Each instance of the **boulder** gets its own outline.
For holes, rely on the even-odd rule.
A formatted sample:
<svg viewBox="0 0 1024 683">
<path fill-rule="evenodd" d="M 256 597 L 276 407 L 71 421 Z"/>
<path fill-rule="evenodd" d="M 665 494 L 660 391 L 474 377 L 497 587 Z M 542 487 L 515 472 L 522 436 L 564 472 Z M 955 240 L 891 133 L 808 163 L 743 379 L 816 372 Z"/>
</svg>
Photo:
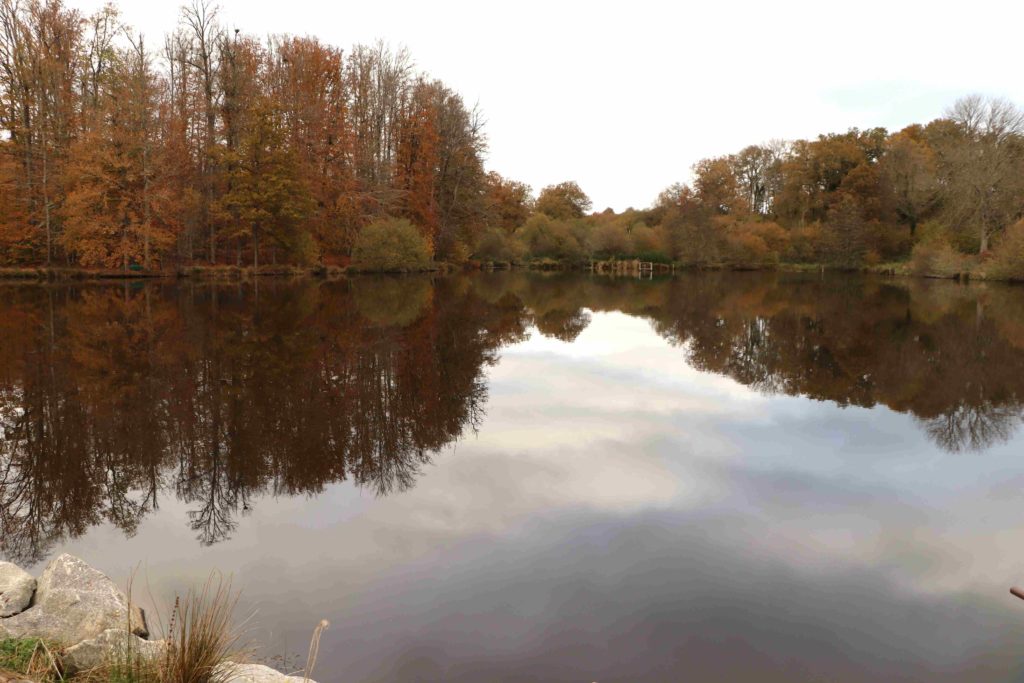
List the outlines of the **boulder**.
<svg viewBox="0 0 1024 683">
<path fill-rule="evenodd" d="M 306 680 L 310 683 L 316 683 L 310 679 L 305 679 L 301 676 L 289 676 L 267 666 L 255 664 L 238 664 L 230 662 L 224 662 L 216 668 L 214 678 L 222 683 L 301 683 Z"/>
<path fill-rule="evenodd" d="M 108 629 L 95 638 L 84 641 L 64 651 L 61 658 L 65 676 L 97 668 L 106 664 L 127 663 L 135 663 L 141 660 L 152 661 L 163 657 L 166 647 L 166 641 L 146 641 L 123 629 Z"/>
<path fill-rule="evenodd" d="M 131 608 L 125 595 L 110 579 L 78 558 L 65 554 L 58 557 L 48 565 L 38 580 L 34 601 L 29 609 L 9 618 L 0 620 L 0 637 L 37 637 L 60 644 L 74 644 L 97 637 L 108 629 L 129 629 L 132 633 L 143 638 L 149 636 L 144 615 L 138 607 Z"/>
<path fill-rule="evenodd" d="M 13 616 L 23 611 L 29 607 L 36 588 L 36 580 L 29 574 L 14 564 L 7 562 L 0 562 L 0 618 L 5 618 Z"/>
</svg>

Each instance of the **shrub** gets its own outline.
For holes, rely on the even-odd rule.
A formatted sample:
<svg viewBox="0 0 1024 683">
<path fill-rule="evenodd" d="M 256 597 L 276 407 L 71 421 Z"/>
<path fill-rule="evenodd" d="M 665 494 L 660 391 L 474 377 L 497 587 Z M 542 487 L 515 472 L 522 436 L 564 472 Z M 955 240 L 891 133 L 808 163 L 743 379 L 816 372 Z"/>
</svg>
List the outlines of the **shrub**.
<svg viewBox="0 0 1024 683">
<path fill-rule="evenodd" d="M 680 220 L 674 222 L 669 229 L 670 238 L 673 245 L 674 257 L 686 266 L 704 267 L 718 265 L 721 258 L 721 248 L 719 232 L 714 225 L 706 222 L 693 222 Z"/>
<path fill-rule="evenodd" d="M 997 278 L 1017 281 L 1024 280 L 1024 221 L 1020 221 L 1008 228 L 993 250 L 992 258 L 987 269 L 990 276 Z"/>
<path fill-rule="evenodd" d="M 743 220 L 735 222 L 722 222 L 723 243 L 722 250 L 724 259 L 730 266 L 742 268 L 758 268 L 776 264 L 789 241 L 789 234 L 774 222 Z"/>
<path fill-rule="evenodd" d="M 410 222 L 404 219 L 396 219 L 392 218 L 375 221 L 361 230 L 355 241 L 353 250 L 352 265 L 355 270 L 371 272 L 398 272 L 421 271 L 430 269 L 432 253 L 428 242 Z"/>
<path fill-rule="evenodd" d="M 878 262 L 905 259 L 910 253 L 912 246 L 912 241 L 908 230 L 903 226 L 872 220 L 866 224 L 866 239 L 867 251 L 865 255 L 865 262 L 871 264 L 871 260 L 877 256 Z"/>
<path fill-rule="evenodd" d="M 624 227 L 613 223 L 608 223 L 594 228 L 590 237 L 590 247 L 594 256 L 600 258 L 609 258 L 615 256 L 623 257 L 632 254 L 632 242 Z"/>
<path fill-rule="evenodd" d="M 536 258 L 548 258 L 564 260 L 583 260 L 585 252 L 578 238 L 569 224 L 563 221 L 552 219 L 542 214 L 537 214 L 532 217 L 517 231 L 516 236 L 521 242 L 530 256 Z"/>
<path fill-rule="evenodd" d="M 661 226 L 652 228 L 645 225 L 639 225 L 632 230 L 633 246 L 636 257 L 646 261 L 666 263 L 671 262 L 671 256 L 667 231 Z"/>
<path fill-rule="evenodd" d="M 469 260 L 472 254 L 470 247 L 460 240 L 456 240 L 446 256 L 448 262 L 459 266 L 466 264 Z"/>
<path fill-rule="evenodd" d="M 725 236 L 724 255 L 729 265 L 736 268 L 754 268 L 772 264 L 777 260 L 777 254 L 770 249 L 763 237 L 755 233 L 739 230 L 730 230 Z"/>
<path fill-rule="evenodd" d="M 838 203 L 829 210 L 828 217 L 823 229 L 823 241 L 824 255 L 829 263 L 840 268 L 853 269 L 862 267 L 867 249 L 866 240 L 866 225 L 860 209 L 855 200 L 844 195 Z"/>
<path fill-rule="evenodd" d="M 310 266 L 318 263 L 321 259 L 321 255 L 319 247 L 314 237 L 307 231 L 302 231 L 295 235 L 288 245 L 288 251 L 297 265 Z"/>
<path fill-rule="evenodd" d="M 783 256 L 787 261 L 795 263 L 818 263 L 821 259 L 823 250 L 822 246 L 823 236 L 820 224 L 815 223 L 804 227 L 793 228 L 790 232 L 788 244 Z"/>
<path fill-rule="evenodd" d="M 474 257 L 482 261 L 491 262 L 509 262 L 517 260 L 521 254 L 521 246 L 504 231 L 498 228 L 489 228 L 483 234 L 475 252 Z"/>
<path fill-rule="evenodd" d="M 936 234 L 919 242 L 911 251 L 910 268 L 915 275 L 934 277 L 954 277 L 964 270 L 964 257 L 953 247 L 945 236 L 941 234 Z"/>
</svg>

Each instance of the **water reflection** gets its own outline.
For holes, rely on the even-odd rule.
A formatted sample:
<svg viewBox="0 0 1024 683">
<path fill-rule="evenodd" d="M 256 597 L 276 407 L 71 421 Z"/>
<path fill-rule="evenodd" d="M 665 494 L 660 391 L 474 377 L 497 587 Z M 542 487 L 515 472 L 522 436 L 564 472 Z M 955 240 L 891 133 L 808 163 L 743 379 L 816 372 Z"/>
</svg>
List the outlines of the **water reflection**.
<svg viewBox="0 0 1024 683">
<path fill-rule="evenodd" d="M 5 555 L 31 563 L 62 538 L 75 536 L 101 521 L 110 521 L 130 535 L 166 494 L 190 503 L 189 523 L 204 545 L 230 537 L 238 519 L 263 495 L 317 495 L 330 482 L 349 480 L 382 494 L 409 487 L 432 453 L 479 423 L 487 393 L 482 369 L 496 358 L 496 349 L 525 333 L 521 319 L 497 306 L 484 304 L 460 281 L 407 280 L 326 284 L 261 284 L 259 292 L 224 287 L 51 289 L 4 289 L 2 337 L 7 350 L 0 362 L 3 440 L 0 444 L 0 541 Z"/>
<path fill-rule="evenodd" d="M 180 284 L 64 287 L 4 286 L 0 296 L 0 552 L 29 565 L 49 554 L 55 545 L 106 521 L 131 536 L 168 495 L 188 504 L 187 522 L 203 545 L 227 539 L 264 496 L 317 496 L 327 485 L 347 480 L 381 495 L 410 488 L 433 454 L 481 425 L 487 399 L 486 371 L 504 346 L 526 339 L 530 327 L 549 337 L 572 343 L 588 326 L 592 312 L 617 311 L 648 320 L 657 333 L 679 347 L 679 362 L 728 377 L 765 394 L 799 395 L 848 407 L 880 405 L 911 414 L 931 440 L 947 452 L 981 451 L 1010 438 L 1021 422 L 1024 378 L 1024 291 L 1011 288 L 841 277 L 815 278 L 779 275 L 698 274 L 653 281 L 603 279 L 561 274 L 498 273 L 444 278 L 364 278 L 340 282 L 266 282 L 252 286 Z"/>
</svg>

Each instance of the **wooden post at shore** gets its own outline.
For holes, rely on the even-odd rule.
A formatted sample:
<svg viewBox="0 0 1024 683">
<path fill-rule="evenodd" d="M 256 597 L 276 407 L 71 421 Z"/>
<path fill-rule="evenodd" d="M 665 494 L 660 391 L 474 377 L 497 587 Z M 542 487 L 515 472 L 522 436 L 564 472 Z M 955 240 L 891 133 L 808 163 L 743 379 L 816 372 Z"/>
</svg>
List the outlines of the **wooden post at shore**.
<svg viewBox="0 0 1024 683">
<path fill-rule="evenodd" d="M 644 261 L 638 259 L 624 260 L 611 259 L 603 261 L 591 260 L 589 266 L 590 272 L 598 274 L 647 276 L 652 277 L 655 272 L 675 272 L 674 264 L 667 264 Z"/>
</svg>

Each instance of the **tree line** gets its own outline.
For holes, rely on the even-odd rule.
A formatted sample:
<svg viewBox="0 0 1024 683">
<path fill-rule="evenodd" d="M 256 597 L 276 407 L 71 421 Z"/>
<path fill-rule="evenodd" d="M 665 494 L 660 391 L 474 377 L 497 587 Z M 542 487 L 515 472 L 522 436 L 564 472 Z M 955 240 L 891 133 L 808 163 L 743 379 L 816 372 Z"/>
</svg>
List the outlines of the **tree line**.
<svg viewBox="0 0 1024 683">
<path fill-rule="evenodd" d="M 487 221 L 485 143 L 480 114 L 445 84 L 418 71 L 408 53 L 382 45 L 358 45 L 346 52 L 309 37 L 273 36 L 264 41 L 225 26 L 217 6 L 198 0 L 182 9 L 178 24 L 158 45 L 123 24 L 113 3 L 88 18 L 57 0 L 0 0 L 0 264 L 156 269 L 182 263 L 330 262 L 347 259 L 359 230 L 381 217 L 401 217 L 414 224 L 433 257 L 450 258 L 466 253 Z"/>
<path fill-rule="evenodd" d="M 671 185 L 648 209 L 594 212 L 590 198 L 571 180 L 539 190 L 485 169 L 487 143 L 480 112 L 443 83 L 417 71 L 409 53 L 379 43 L 342 50 L 309 37 L 272 36 L 264 41 L 225 26 L 217 6 L 198 0 L 182 8 L 178 24 L 156 44 L 124 24 L 112 3 L 88 17 L 56 0 L 0 0 L 0 264 L 151 270 L 190 264 L 347 264 L 352 259 L 366 270 L 420 269 L 437 259 L 455 263 L 551 260 L 579 264 L 593 259 L 636 258 L 701 267 L 768 267 L 784 261 L 854 268 L 909 260 L 919 272 L 946 274 L 979 269 L 996 276 L 1024 278 L 1024 113 L 1010 102 L 973 96 L 960 99 L 939 119 L 891 133 L 881 127 L 752 145 L 730 155 L 702 160 L 693 167 L 692 183 Z"/>
<path fill-rule="evenodd" d="M 693 168 L 691 184 L 675 183 L 663 191 L 649 209 L 590 213 L 590 199 L 572 181 L 545 188 L 532 203 L 527 193 L 516 214 L 501 223 L 504 230 L 484 233 L 479 255 L 496 260 L 551 258 L 566 261 L 615 258 L 636 258 L 702 267 L 766 267 L 780 262 L 826 264 L 847 269 L 908 260 L 925 272 L 955 273 L 981 266 L 994 276 L 1024 278 L 1024 121 L 1024 113 L 1008 101 L 972 96 L 960 99 L 942 117 L 925 125 L 915 124 L 894 133 L 878 128 L 821 135 L 811 140 L 779 141 L 749 146 L 733 154 L 701 160 Z"/>
</svg>

